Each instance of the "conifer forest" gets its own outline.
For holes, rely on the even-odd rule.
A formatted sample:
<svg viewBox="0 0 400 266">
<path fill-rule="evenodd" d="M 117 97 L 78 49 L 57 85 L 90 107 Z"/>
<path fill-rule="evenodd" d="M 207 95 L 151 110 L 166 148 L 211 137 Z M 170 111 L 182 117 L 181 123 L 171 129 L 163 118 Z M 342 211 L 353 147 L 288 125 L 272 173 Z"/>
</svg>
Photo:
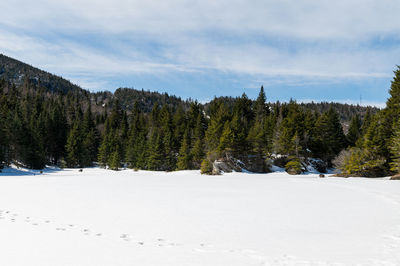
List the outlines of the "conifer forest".
<svg viewBox="0 0 400 266">
<path fill-rule="evenodd" d="M 48 165 L 63 167 L 81 168 L 96 165 L 114 170 L 125 168 L 166 171 L 200 169 L 202 173 L 215 173 L 215 164 L 219 162 L 231 169 L 243 169 L 254 172 L 270 172 L 272 164 L 282 167 L 289 173 L 301 173 L 310 162 L 322 173 L 333 167 L 340 170 L 340 175 L 365 176 L 373 177 L 399 173 L 400 166 L 400 67 L 396 70 L 389 90 L 390 96 L 384 109 L 332 103 L 322 103 L 268 102 L 268 90 L 261 86 L 257 99 L 249 99 L 244 92 L 240 97 L 217 97 L 203 105 L 192 99 L 184 100 L 178 97 L 149 91 L 119 88 L 115 93 L 107 92 L 92 93 L 76 86 L 61 78 L 39 70 L 2 55 L 2 60 L 10 63 L 2 70 L 0 86 L 0 159 L 1 167 L 13 164 L 34 169 L 41 169 Z M 17 79 L 15 73 L 23 74 L 21 78 Z"/>
</svg>

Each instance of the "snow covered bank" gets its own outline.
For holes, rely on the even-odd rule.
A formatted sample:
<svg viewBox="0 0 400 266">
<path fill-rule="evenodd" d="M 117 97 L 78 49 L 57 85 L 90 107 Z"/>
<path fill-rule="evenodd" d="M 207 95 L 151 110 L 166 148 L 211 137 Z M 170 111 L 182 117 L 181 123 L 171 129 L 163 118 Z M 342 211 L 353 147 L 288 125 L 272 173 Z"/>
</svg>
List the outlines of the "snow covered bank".
<svg viewBox="0 0 400 266">
<path fill-rule="evenodd" d="M 42 175 L 13 175 L 4 171 L 0 176 L 0 245 L 2 265 L 157 265 L 334 265 L 400 265 L 400 182 L 385 179 L 337 178 L 320 178 L 315 174 L 291 176 L 285 173 L 257 174 L 233 173 L 220 176 L 201 176 L 198 171 L 185 171 L 168 173 L 125 170 L 117 172 L 93 168 L 81 171 L 75 170 L 47 171 Z"/>
</svg>

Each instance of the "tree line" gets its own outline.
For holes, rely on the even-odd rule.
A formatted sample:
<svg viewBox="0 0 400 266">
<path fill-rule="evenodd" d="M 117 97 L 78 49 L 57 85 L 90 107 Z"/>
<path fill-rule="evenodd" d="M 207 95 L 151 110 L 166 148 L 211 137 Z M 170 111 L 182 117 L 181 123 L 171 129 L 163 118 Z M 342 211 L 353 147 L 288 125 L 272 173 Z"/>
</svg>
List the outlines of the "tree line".
<svg viewBox="0 0 400 266">
<path fill-rule="evenodd" d="M 400 73 L 397 69 L 390 92 L 391 96 L 385 109 L 378 112 L 373 108 L 362 109 L 363 113 L 353 115 L 347 132 L 345 134 L 340 118 L 341 114 L 332 106 L 322 112 L 317 109 L 308 108 L 293 101 L 286 103 L 268 103 L 262 86 L 256 100 L 249 99 L 245 94 L 235 98 L 216 98 L 206 105 L 202 105 L 195 101 L 181 102 L 176 98 L 166 95 L 160 103 L 154 102 L 149 110 L 144 110 L 142 101 L 135 101 L 129 109 L 126 100 L 122 103 L 116 98 L 74 90 L 66 93 L 51 92 L 29 81 L 18 87 L 4 80 L 0 82 L 0 164 L 7 165 L 14 163 L 31 168 L 40 169 L 49 164 L 64 167 L 81 167 L 92 166 L 95 161 L 101 166 L 116 170 L 122 167 L 139 169 L 168 171 L 190 169 L 201 169 L 203 173 L 212 173 L 215 162 L 224 162 L 233 168 L 237 167 L 256 172 L 269 172 L 272 163 L 284 167 L 289 173 L 301 173 L 312 158 L 318 158 L 320 163 L 316 167 L 323 172 L 327 167 L 336 166 L 346 175 L 376 176 L 400 170 L 400 128 L 398 121 L 400 114 Z M 99 104 L 95 97 L 107 97 L 107 104 Z M 129 95 L 129 91 L 119 90 L 120 95 Z M 136 93 L 145 95 L 144 91 Z"/>
</svg>

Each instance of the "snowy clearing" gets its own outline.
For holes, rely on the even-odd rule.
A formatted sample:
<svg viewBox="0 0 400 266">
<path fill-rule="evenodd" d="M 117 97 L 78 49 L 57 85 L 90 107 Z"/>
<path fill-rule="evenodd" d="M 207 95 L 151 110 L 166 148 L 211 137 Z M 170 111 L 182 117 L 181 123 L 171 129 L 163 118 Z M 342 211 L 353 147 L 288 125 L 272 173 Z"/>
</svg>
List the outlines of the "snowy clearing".
<svg viewBox="0 0 400 266">
<path fill-rule="evenodd" d="M 316 174 L 293 176 L 283 173 L 260 174 L 234 173 L 221 176 L 201 176 L 198 171 L 184 171 L 168 173 L 125 170 L 118 172 L 92 168 L 80 172 L 76 169 L 50 170 L 41 175 L 6 168 L 0 175 L 0 236 L 1 264 L 9 266 L 20 265 L 42 266 L 79 265 L 142 265 L 200 265 L 230 266 L 249 265 L 400 265 L 400 182 L 385 179 L 341 178 L 319 178 Z"/>
</svg>

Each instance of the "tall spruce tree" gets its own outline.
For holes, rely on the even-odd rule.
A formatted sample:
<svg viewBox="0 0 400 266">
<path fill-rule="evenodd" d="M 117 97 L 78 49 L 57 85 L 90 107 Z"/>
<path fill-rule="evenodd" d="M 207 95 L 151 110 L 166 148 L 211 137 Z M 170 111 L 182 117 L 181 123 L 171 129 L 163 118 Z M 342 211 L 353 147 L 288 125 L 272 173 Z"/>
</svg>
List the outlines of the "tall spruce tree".
<svg viewBox="0 0 400 266">
<path fill-rule="evenodd" d="M 361 134 L 361 127 L 362 125 L 361 120 L 358 114 L 356 114 L 352 119 L 350 123 L 349 129 L 346 138 L 347 136 L 348 145 L 351 146 L 355 146 L 357 141 L 359 138 Z"/>
<path fill-rule="evenodd" d="M 396 173 L 400 173 L 400 123 L 397 123 L 395 130 L 391 139 L 390 148 L 391 155 L 390 170 Z"/>
<path fill-rule="evenodd" d="M 79 122 L 75 122 L 68 136 L 66 147 L 67 155 L 67 165 L 70 167 L 83 167 L 84 165 L 84 160 L 83 155 L 84 157 L 83 146 L 83 138 L 81 128 Z"/>
<path fill-rule="evenodd" d="M 196 125 L 194 131 L 194 137 L 193 142 L 194 142 L 193 146 L 191 150 L 191 154 L 192 158 L 193 166 L 195 169 L 199 169 L 201 165 L 201 162 L 204 157 L 204 140 L 205 122 L 202 114 L 200 113 L 199 113 L 196 121 Z"/>
<path fill-rule="evenodd" d="M 327 112 L 320 116 L 316 123 L 315 128 L 315 140 L 313 148 L 313 152 L 320 158 L 324 159 L 330 163 L 332 160 L 346 145 L 345 135 L 344 135 L 342 126 L 340 122 L 338 113 L 331 107 Z"/>
<path fill-rule="evenodd" d="M 179 152 L 177 163 L 177 169 L 180 170 L 192 169 L 192 155 L 190 152 L 190 141 L 189 128 L 187 128 L 184 135 L 181 146 Z"/>
</svg>

